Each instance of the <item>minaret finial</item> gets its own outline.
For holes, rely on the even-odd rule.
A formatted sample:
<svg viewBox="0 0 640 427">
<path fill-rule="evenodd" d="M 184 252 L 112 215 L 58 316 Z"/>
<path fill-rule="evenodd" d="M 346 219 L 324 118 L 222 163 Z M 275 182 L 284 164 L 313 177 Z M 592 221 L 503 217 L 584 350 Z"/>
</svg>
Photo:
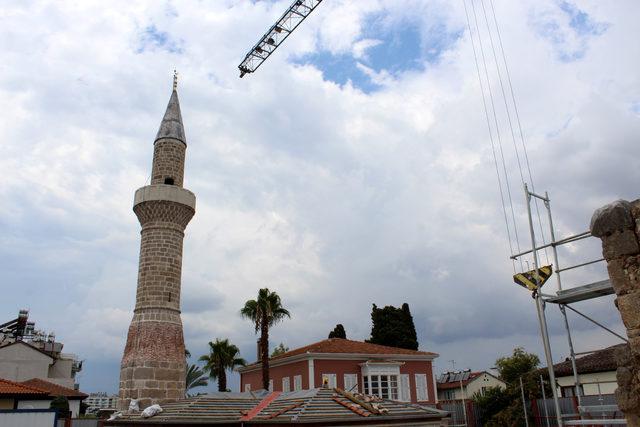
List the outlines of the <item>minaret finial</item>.
<svg viewBox="0 0 640 427">
<path fill-rule="evenodd" d="M 177 89 L 178 78 L 178 74 L 177 70 L 174 69 L 173 84 L 173 90 L 176 91 Z"/>
</svg>

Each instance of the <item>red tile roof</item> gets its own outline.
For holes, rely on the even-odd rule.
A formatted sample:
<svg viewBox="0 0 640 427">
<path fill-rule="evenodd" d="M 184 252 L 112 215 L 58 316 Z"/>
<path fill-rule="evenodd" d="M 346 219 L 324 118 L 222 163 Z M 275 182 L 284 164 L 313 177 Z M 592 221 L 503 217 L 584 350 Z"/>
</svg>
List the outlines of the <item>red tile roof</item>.
<svg viewBox="0 0 640 427">
<path fill-rule="evenodd" d="M 324 353 L 347 354 L 369 354 L 392 355 L 414 355 L 437 356 L 436 353 L 412 350 L 381 345 L 339 338 L 331 338 L 289 351 L 273 358 L 270 360 L 276 360 L 300 354 L 309 353 Z"/>
<path fill-rule="evenodd" d="M 46 391 L 50 396 L 63 396 L 69 398 L 79 398 L 83 399 L 89 396 L 88 395 L 77 390 L 71 389 L 40 379 L 35 378 L 30 380 L 22 382 L 21 384 L 36 388 L 42 390 Z"/>
<path fill-rule="evenodd" d="M 437 390 L 441 390 L 452 389 L 460 388 L 460 381 L 451 381 L 443 383 L 437 382 Z M 466 380 L 462 381 L 462 386 L 466 386 L 476 378 L 485 372 L 471 372 L 469 378 Z"/>
<path fill-rule="evenodd" d="M 269 359 L 272 361 L 276 361 L 308 353 L 315 354 L 330 354 L 381 355 L 400 356 L 404 355 L 411 356 L 425 356 L 438 357 L 437 353 L 393 347 L 339 338 L 330 338 L 306 346 L 291 350 L 275 357 Z M 238 370 L 241 371 L 251 367 L 258 366 L 261 362 L 256 362 Z"/>
<path fill-rule="evenodd" d="M 0 396 L 10 396 L 25 395 L 41 395 L 45 396 L 48 394 L 47 391 L 38 388 L 23 384 L 3 379 L 0 379 Z"/>
<path fill-rule="evenodd" d="M 579 373 L 582 374 L 614 371 L 618 368 L 615 359 L 615 351 L 627 344 L 620 344 L 606 348 L 582 357 L 576 358 L 576 365 Z M 557 376 L 566 376 L 574 374 L 573 373 L 571 361 L 568 357 L 565 361 L 554 365 L 554 371 Z"/>
</svg>

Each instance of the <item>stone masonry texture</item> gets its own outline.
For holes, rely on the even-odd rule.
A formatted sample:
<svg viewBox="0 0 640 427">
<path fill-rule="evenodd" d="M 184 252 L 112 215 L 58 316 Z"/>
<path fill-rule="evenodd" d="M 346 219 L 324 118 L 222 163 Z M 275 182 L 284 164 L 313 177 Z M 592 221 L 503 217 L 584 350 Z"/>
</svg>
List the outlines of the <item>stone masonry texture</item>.
<svg viewBox="0 0 640 427">
<path fill-rule="evenodd" d="M 164 198 L 143 198 L 138 200 L 136 195 L 136 202 L 133 209 L 142 227 L 136 300 L 133 318 L 129 327 L 126 344 L 121 364 L 119 391 L 119 408 L 124 410 L 128 408 L 131 399 L 137 399 L 141 410 L 155 403 L 161 404 L 184 398 L 186 365 L 184 339 L 180 311 L 183 241 L 185 228 L 195 213 L 194 207 Z M 172 185 L 182 191 L 183 179 L 186 144 L 183 139 L 183 132 L 177 94 L 173 91 L 158 137 L 154 146 L 151 187 L 144 187 L 145 191 L 163 185 Z"/>
<path fill-rule="evenodd" d="M 184 168 L 186 145 L 180 141 L 168 138 L 163 138 L 156 141 L 154 145 L 154 159 L 153 163 L 151 184 L 164 184 L 166 178 L 174 179 L 174 184 L 181 187 L 183 183 Z"/>
<path fill-rule="evenodd" d="M 618 389 L 616 391 L 616 399 L 621 410 L 625 412 L 628 427 L 640 427 L 640 200 L 630 202 L 619 200 L 595 211 L 591 221 L 591 233 L 602 240 L 603 252 L 611 282 L 617 297 L 615 302 L 627 331 L 629 344 L 616 353 Z"/>
</svg>

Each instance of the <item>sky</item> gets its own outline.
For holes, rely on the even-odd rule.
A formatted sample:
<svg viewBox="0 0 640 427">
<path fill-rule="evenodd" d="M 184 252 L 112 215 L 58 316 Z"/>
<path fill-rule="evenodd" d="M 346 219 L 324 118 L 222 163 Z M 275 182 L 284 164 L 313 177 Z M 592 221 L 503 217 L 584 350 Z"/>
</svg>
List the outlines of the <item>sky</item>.
<svg viewBox="0 0 640 427">
<path fill-rule="evenodd" d="M 119 365 L 135 301 L 140 227 L 132 211 L 133 193 L 149 182 L 154 139 L 170 95 L 173 70 L 178 69 L 180 101 L 187 140 L 185 187 L 197 194 L 197 211 L 186 231 L 183 260 L 182 315 L 186 343 L 194 364 L 214 338 L 229 338 L 249 361 L 256 360 L 253 325 L 240 317 L 238 310 L 264 286 L 278 293 L 293 316 L 270 331 L 272 348 L 281 342 L 293 349 L 325 338 L 338 322 L 343 324 L 350 339 L 369 338 L 371 306 L 410 304 L 422 350 L 437 352 L 436 372 L 454 369 L 486 370 L 518 345 L 544 358 L 534 303 L 529 293 L 512 282 L 513 271 L 530 269 L 533 263 L 511 263 L 510 252 L 531 247 L 522 182 L 534 183 L 536 192 L 550 194 L 556 237 L 587 231 L 593 210 L 617 199 L 638 199 L 640 137 L 640 55 L 639 3 L 634 1 L 472 0 L 325 0 L 257 72 L 239 79 L 237 67 L 246 53 L 285 10 L 291 1 L 216 0 L 207 2 L 149 1 L 8 1 L 0 11 L 0 136 L 0 170 L 4 179 L 0 189 L 0 311 L 8 321 L 25 307 L 38 328 L 54 332 L 66 351 L 85 361 L 79 380 L 82 391 L 117 393 Z M 617 344 L 616 338 L 569 313 L 576 352 Z M 625 333 L 611 296 L 575 305 L 619 333 Z M 599 242 L 594 238 L 560 249 L 560 264 L 566 266 L 601 257 Z M 568 354 L 567 338 L 557 306 L 546 307 L 554 359 L 561 362 Z M 562 276 L 566 288 L 606 278 L 603 263 Z M 538 241 L 550 238 L 543 204 L 540 223 L 533 207 Z M 544 291 L 552 294 L 558 289 L 553 277 Z M 233 374 L 229 384 L 237 390 L 238 374 Z"/>
</svg>

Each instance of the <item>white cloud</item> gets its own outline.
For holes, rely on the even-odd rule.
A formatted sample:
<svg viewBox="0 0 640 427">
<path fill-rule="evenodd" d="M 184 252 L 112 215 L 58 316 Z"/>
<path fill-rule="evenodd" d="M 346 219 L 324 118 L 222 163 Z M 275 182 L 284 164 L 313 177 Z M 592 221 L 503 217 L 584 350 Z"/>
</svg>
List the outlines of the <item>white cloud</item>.
<svg viewBox="0 0 640 427">
<path fill-rule="evenodd" d="M 405 21 L 410 10 L 418 15 L 423 34 L 441 30 L 454 33 L 465 26 L 463 7 L 439 1 L 380 2 L 324 1 L 310 19 L 254 74 L 239 80 L 236 65 L 287 3 L 226 1 L 193 6 L 190 2 L 118 4 L 43 2 L 8 4 L 0 18 L 0 98 L 5 106 L 1 120 L 0 168 L 3 172 L 0 211 L 2 310 L 9 314 L 27 305 L 41 328 L 55 329 L 66 348 L 99 366 L 101 360 L 117 365 L 134 302 L 140 229 L 130 207 L 135 189 L 144 185 L 150 172 L 153 139 L 168 98 L 172 69 L 180 70 L 180 96 L 188 143 L 185 186 L 197 194 L 199 208 L 186 233 L 183 273 L 183 316 L 188 347 L 198 356 L 215 337 L 230 337 L 250 360 L 256 350 L 252 326 L 238 316 L 238 309 L 264 285 L 279 292 L 294 317 L 273 329 L 273 342 L 295 347 L 326 336 L 336 323 L 344 323 L 349 338 L 368 338 L 371 305 L 410 303 L 423 347 L 443 354 L 440 365 L 455 357 L 465 366 L 482 369 L 517 344 L 541 353 L 531 298 L 510 282 L 511 268 L 475 66 L 468 37 L 462 37 L 422 72 L 412 71 L 393 76 L 370 72 L 383 86 L 371 94 L 323 80 L 319 69 L 287 63 L 289 57 L 322 49 L 341 54 L 366 54 L 363 30 L 368 15 L 384 13 L 389 25 Z M 542 10 L 559 14 L 556 2 L 495 2 L 538 190 L 550 190 L 559 236 L 586 230 L 592 210 L 616 198 L 637 198 L 639 116 L 631 107 L 640 99 L 638 70 L 639 47 L 627 42 L 638 37 L 634 2 L 580 2 L 575 5 L 611 27 L 590 39 L 583 55 L 568 63 L 555 56 L 556 46 L 534 25 Z M 155 48 L 139 52 L 141 31 L 152 26 L 180 44 L 181 54 Z M 526 219 L 513 155 L 508 155 L 522 246 L 526 245 Z M 610 300 L 585 304 L 585 310 L 620 328 Z M 582 351 L 605 343 L 600 332 L 577 322 Z M 558 355 L 564 355 L 561 324 L 556 315 L 549 315 Z M 586 252 L 567 250 L 566 264 L 599 254 L 594 241 Z M 94 391 L 101 388 L 88 363 L 83 379 Z M 606 274 L 601 267 L 567 281 L 573 283 Z M 511 143 L 508 127 L 501 128 L 507 154 Z M 567 19 L 557 19 L 558 31 L 569 31 Z M 506 124 L 500 98 L 496 98 L 499 120 Z M 570 40 L 567 50 L 582 46 Z"/>
</svg>

